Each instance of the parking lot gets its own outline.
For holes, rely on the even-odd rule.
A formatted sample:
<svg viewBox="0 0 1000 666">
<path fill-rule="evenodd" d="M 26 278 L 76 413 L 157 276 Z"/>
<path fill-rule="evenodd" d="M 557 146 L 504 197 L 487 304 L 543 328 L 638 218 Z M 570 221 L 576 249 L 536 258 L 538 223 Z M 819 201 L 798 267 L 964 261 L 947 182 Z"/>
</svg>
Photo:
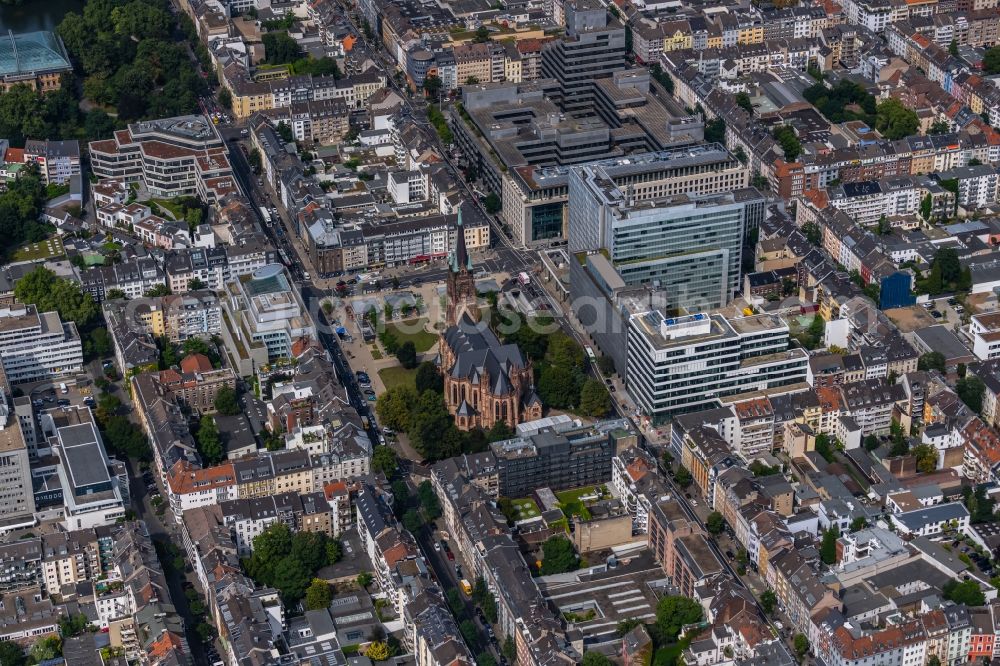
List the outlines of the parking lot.
<svg viewBox="0 0 1000 666">
<path fill-rule="evenodd" d="M 963 323 L 964 308 L 956 298 L 952 297 L 933 299 L 921 305 L 931 316 L 937 324 L 946 324 L 953 328 L 961 327 Z"/>
<path fill-rule="evenodd" d="M 72 378 L 68 378 L 64 381 L 47 381 L 36 384 L 32 387 L 26 387 L 25 394 L 31 398 L 33 407 L 39 410 L 44 410 L 59 406 L 82 405 L 94 408 L 95 404 L 92 394 L 93 387 L 89 380 L 85 380 L 78 382 Z"/>
</svg>

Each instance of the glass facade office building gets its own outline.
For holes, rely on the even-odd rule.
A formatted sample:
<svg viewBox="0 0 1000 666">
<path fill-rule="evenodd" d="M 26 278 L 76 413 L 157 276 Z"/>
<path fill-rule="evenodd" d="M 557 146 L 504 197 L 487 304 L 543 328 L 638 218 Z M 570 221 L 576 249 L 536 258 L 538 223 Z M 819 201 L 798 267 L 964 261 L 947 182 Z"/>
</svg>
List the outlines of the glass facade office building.
<svg viewBox="0 0 1000 666">
<path fill-rule="evenodd" d="M 652 285 L 665 292 L 671 305 L 694 311 L 721 307 L 739 290 L 741 257 L 748 224 L 758 217 L 765 200 L 754 188 L 709 195 L 680 195 L 636 201 L 626 188 L 621 188 L 597 170 L 587 166 L 572 169 L 569 181 L 569 219 L 570 249 L 575 251 L 604 250 L 626 285 Z"/>
</svg>

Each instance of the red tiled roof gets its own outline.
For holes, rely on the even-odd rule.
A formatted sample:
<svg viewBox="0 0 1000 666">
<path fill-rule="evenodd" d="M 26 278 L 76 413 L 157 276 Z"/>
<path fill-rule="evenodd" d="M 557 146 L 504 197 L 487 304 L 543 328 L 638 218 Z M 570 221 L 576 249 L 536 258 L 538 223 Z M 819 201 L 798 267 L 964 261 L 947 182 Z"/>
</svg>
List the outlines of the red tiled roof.
<svg viewBox="0 0 1000 666">
<path fill-rule="evenodd" d="M 203 354 L 196 353 L 194 354 L 189 354 L 182 359 L 180 363 L 181 370 L 186 373 L 208 372 L 213 369 L 211 362 L 208 357 Z"/>
<path fill-rule="evenodd" d="M 203 469 L 196 469 L 189 462 L 181 461 L 173 466 L 168 473 L 167 481 L 172 493 L 183 494 L 191 492 L 208 490 L 235 483 L 235 469 L 231 463 L 226 463 Z"/>
</svg>

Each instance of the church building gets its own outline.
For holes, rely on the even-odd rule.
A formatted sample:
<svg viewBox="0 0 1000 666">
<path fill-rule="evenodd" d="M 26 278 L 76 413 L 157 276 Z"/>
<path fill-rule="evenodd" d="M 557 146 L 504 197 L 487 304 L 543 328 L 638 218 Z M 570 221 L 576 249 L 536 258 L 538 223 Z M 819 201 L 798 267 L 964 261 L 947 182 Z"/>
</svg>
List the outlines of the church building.
<svg viewBox="0 0 1000 666">
<path fill-rule="evenodd" d="M 449 256 L 449 270 L 446 283 L 447 303 L 447 325 L 440 338 L 440 369 L 443 374 L 445 403 L 460 430 L 470 430 L 477 427 L 487 430 L 498 422 L 504 422 L 512 429 L 519 423 L 542 417 L 542 404 L 534 390 L 531 364 L 516 344 L 503 344 L 487 324 L 481 322 L 471 256 L 467 250 L 461 216 L 459 211 L 455 247 Z"/>
</svg>

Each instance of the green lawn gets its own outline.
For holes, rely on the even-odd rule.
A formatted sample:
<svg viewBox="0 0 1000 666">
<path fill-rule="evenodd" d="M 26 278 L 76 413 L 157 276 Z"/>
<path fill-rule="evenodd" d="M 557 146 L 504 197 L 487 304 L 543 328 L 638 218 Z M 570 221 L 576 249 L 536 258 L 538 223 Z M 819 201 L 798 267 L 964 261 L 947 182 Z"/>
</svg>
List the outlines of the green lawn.
<svg viewBox="0 0 1000 666">
<path fill-rule="evenodd" d="M 17 249 L 13 256 L 13 261 L 26 261 L 43 259 L 47 259 L 64 255 L 64 250 L 61 240 L 57 237 L 53 237 L 47 240 L 37 243 L 32 243 L 26 244 Z"/>
<path fill-rule="evenodd" d="M 540 511 L 534 500 L 530 498 L 513 499 L 512 502 L 517 512 L 517 519 L 522 520 L 536 517 L 540 515 Z"/>
<path fill-rule="evenodd" d="M 383 357 L 381 352 L 376 345 L 372 345 L 370 348 L 371 355 L 374 360 L 381 360 Z"/>
<path fill-rule="evenodd" d="M 400 366 L 391 367 L 380 369 L 378 373 L 387 391 L 395 387 L 405 385 L 415 389 L 415 383 L 416 369 L 410 370 L 406 369 Z"/>
<path fill-rule="evenodd" d="M 412 341 L 418 353 L 426 352 L 437 342 L 438 338 L 437 334 L 430 332 L 426 330 L 427 318 L 421 318 L 417 320 L 412 319 L 397 323 L 390 323 L 386 325 L 386 332 L 391 333 L 400 345 L 407 341 Z M 405 328 L 406 332 L 400 329 L 400 327 Z M 413 330 L 417 328 L 418 326 L 420 330 Z"/>
<path fill-rule="evenodd" d="M 171 199 L 150 199 L 150 203 L 154 203 L 162 210 L 167 211 L 177 220 L 183 219 L 185 208 Z"/>
<path fill-rule="evenodd" d="M 590 519 L 590 514 L 584 503 L 580 498 L 587 495 L 600 494 L 599 490 L 595 493 L 595 486 L 588 486 L 583 488 L 573 489 L 555 493 L 559 500 L 560 508 L 567 517 L 579 516 L 585 520 Z"/>
</svg>

